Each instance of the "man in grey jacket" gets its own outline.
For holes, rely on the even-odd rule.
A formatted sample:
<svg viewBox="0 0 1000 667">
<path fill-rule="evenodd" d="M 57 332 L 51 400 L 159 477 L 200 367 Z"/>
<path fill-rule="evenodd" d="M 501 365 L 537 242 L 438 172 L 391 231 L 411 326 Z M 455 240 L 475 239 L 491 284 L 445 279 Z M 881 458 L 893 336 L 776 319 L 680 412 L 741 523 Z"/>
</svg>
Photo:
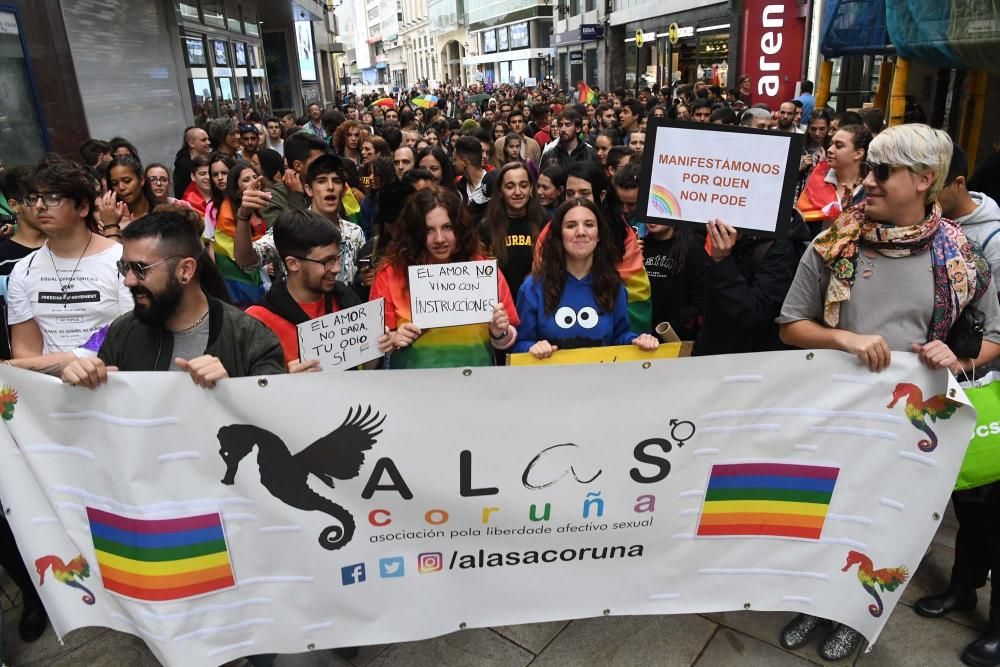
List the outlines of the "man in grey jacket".
<svg viewBox="0 0 1000 667">
<path fill-rule="evenodd" d="M 984 193 L 969 191 L 965 174 L 968 170 L 967 155 L 960 145 L 954 143 L 954 150 L 946 183 L 938 196 L 943 215 L 961 226 L 967 237 L 980 246 L 995 278 L 1000 278 L 1000 205 Z"/>
</svg>

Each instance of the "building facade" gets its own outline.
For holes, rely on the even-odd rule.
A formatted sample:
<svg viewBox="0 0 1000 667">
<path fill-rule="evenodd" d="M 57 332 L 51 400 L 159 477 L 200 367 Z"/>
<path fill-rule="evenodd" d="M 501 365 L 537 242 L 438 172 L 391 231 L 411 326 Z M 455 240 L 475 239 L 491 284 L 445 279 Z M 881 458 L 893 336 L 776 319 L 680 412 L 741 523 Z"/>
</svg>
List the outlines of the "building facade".
<svg viewBox="0 0 1000 667">
<path fill-rule="evenodd" d="M 467 17 L 465 9 L 465 0 L 427 0 L 429 28 L 435 43 L 434 47 L 438 57 L 438 78 L 443 84 L 466 85 L 471 81 L 463 64 L 463 60 L 469 51 L 469 34 L 467 28 Z"/>
<path fill-rule="evenodd" d="M 322 77 L 329 75 L 329 67 L 316 54 L 315 30 L 325 30 L 324 6 L 314 0 L 278 3 L 253 0 L 0 0 L 0 37 L 12 56 L 0 55 L 0 78 L 13 93 L 0 114 L 16 116 L 20 149 L 7 151 L 8 133 L 0 132 L 4 155 L 22 161 L 36 160 L 44 149 L 75 157 L 84 139 L 123 136 L 135 144 L 145 162 L 172 162 L 187 125 L 203 125 L 217 116 L 246 117 L 252 110 L 263 114 L 287 111 L 302 113 L 309 101 L 323 102 Z"/>
<path fill-rule="evenodd" d="M 551 56 L 550 39 L 552 32 L 552 7 L 548 4 L 534 0 L 510 0 L 503 2 L 492 0 L 467 0 L 469 41 L 475 44 L 478 55 L 470 55 L 463 59 L 464 64 L 473 68 L 476 79 L 486 84 L 523 83 L 529 79 L 542 80 L 549 74 Z"/>
</svg>

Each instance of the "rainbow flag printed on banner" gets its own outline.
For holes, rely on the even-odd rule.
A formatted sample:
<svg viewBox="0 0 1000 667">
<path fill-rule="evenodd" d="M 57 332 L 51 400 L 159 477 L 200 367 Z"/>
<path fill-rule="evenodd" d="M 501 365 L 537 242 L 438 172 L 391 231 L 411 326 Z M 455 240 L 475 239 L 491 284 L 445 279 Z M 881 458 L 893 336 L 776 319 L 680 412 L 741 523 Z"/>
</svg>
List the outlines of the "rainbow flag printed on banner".
<svg viewBox="0 0 1000 667">
<path fill-rule="evenodd" d="M 760 536 L 819 539 L 822 533 L 830 502 L 839 473 L 839 467 L 827 466 L 775 463 L 713 464 L 697 532 L 697 536 Z"/>
<path fill-rule="evenodd" d="M 129 517 L 87 507 L 87 514 L 102 581 L 106 590 L 125 597 L 150 602 L 176 601 L 235 587 L 235 579 L 220 514 L 213 513 L 170 519 L 149 519 Z"/>
</svg>

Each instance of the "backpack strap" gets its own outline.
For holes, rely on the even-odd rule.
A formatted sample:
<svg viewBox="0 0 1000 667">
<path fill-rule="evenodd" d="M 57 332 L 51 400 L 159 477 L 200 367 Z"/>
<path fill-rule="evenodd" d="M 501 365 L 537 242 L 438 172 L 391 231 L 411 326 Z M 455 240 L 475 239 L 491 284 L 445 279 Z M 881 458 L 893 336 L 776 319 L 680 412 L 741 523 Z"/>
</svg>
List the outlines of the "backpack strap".
<svg viewBox="0 0 1000 667">
<path fill-rule="evenodd" d="M 980 248 L 984 251 L 990 242 L 1000 231 L 1000 226 L 998 228 L 992 231 L 985 240 Z"/>
</svg>

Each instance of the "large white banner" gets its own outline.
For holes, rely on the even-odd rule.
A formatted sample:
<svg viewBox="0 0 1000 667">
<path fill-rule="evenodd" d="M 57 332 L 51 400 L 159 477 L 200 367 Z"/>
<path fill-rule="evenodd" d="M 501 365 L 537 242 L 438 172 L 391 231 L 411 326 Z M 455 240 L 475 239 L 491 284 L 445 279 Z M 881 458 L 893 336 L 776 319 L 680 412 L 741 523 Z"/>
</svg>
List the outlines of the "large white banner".
<svg viewBox="0 0 1000 667">
<path fill-rule="evenodd" d="M 95 624 L 139 635 L 166 665 L 216 665 L 246 654 L 416 640 L 467 628 L 596 616 L 752 610 L 803 611 L 847 623 L 874 641 L 937 530 L 976 418 L 949 374 L 924 370 L 913 355 L 895 353 L 890 370 L 874 375 L 840 352 L 789 352 L 606 365 L 310 374 L 224 381 L 212 390 L 196 388 L 184 373 L 116 373 L 98 390 L 69 387 L 40 374 L 1 369 L 0 490 L 22 551 L 58 633 Z"/>
</svg>

